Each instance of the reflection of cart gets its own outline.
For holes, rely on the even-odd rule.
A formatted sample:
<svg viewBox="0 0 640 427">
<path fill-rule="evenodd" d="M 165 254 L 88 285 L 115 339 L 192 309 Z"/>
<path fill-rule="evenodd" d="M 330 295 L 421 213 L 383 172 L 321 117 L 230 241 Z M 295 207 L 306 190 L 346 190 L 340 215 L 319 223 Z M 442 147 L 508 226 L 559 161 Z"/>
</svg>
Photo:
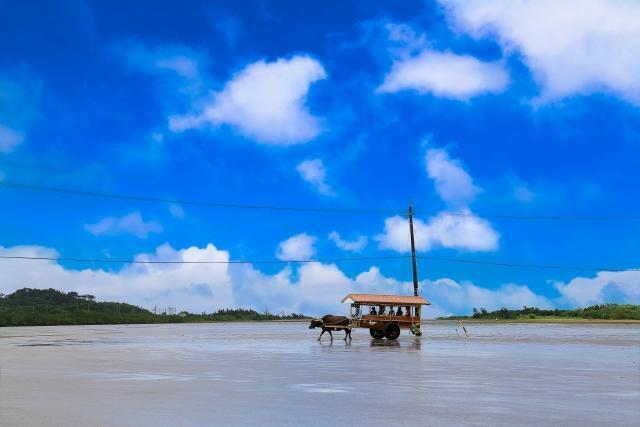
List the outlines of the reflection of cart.
<svg viewBox="0 0 640 427">
<path fill-rule="evenodd" d="M 378 339 L 386 338 L 393 340 L 398 338 L 402 329 L 406 329 L 417 336 L 421 336 L 421 312 L 422 306 L 431 304 L 421 296 L 380 295 L 372 294 L 349 294 L 341 302 L 351 304 L 350 317 L 350 328 L 367 328 L 373 338 Z"/>
</svg>

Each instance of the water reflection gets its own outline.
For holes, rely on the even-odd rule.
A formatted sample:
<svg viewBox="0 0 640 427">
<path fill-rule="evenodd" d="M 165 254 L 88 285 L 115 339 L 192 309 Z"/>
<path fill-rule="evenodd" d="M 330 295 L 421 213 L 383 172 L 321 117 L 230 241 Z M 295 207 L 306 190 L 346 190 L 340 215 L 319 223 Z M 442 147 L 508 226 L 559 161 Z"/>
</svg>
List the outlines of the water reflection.
<svg viewBox="0 0 640 427">
<path fill-rule="evenodd" d="M 413 337 L 406 340 L 398 340 L 376 339 L 371 339 L 369 343 L 370 347 L 386 347 L 403 348 L 415 350 L 420 350 L 422 345 L 422 340 L 418 337 Z"/>
<path fill-rule="evenodd" d="M 633 419 L 638 419 L 640 396 L 637 373 L 640 332 L 638 325 L 564 325 L 474 324 L 471 339 L 456 333 L 454 323 L 430 323 L 420 338 L 403 333 L 396 341 L 371 339 L 367 331 L 356 331 L 352 342 L 326 336 L 316 345 L 317 333 L 308 330 L 304 323 L 202 324 L 40 328 L 0 328 L 0 412 L 3 425 L 50 425 L 53 413 L 57 424 L 73 426 L 96 425 L 210 425 L 213 412 L 219 426 L 265 425 L 322 427 L 328 424 L 377 426 L 397 422 L 397 414 L 404 414 L 399 421 L 406 425 L 458 425 L 475 421 L 475 425 L 557 425 L 559 421 L 570 420 L 569 425 L 633 426 Z M 73 412 L 59 409 L 72 401 Z M 42 347 L 22 347 L 31 344 L 50 344 Z"/>
<path fill-rule="evenodd" d="M 400 342 L 397 340 L 375 339 L 371 339 L 370 342 L 370 346 L 373 347 L 400 347 Z"/>
<path fill-rule="evenodd" d="M 411 348 L 416 350 L 420 350 L 421 348 L 421 339 L 417 337 L 414 337 L 411 342 Z"/>
<path fill-rule="evenodd" d="M 351 347 L 352 343 L 352 340 L 335 340 L 336 346 L 341 347 L 339 346 L 344 345 L 344 347 Z M 334 340 L 330 340 L 324 341 L 321 340 L 316 342 L 322 347 L 333 347 L 334 345 Z"/>
</svg>

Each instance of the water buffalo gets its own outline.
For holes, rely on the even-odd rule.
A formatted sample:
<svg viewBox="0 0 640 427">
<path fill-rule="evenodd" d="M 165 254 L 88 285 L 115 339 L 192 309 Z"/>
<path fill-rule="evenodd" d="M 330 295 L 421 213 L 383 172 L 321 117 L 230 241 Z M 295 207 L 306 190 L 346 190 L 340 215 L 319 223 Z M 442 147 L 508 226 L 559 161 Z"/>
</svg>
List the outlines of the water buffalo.
<svg viewBox="0 0 640 427">
<path fill-rule="evenodd" d="M 316 318 L 312 319 L 310 324 L 309 329 L 313 329 L 319 327 L 323 329 L 317 340 L 321 340 L 322 335 L 327 331 L 333 340 L 332 331 L 336 331 L 345 330 L 345 336 L 344 340 L 351 339 L 351 328 L 345 327 L 349 325 L 349 320 L 346 316 L 325 315 L 320 319 Z"/>
</svg>

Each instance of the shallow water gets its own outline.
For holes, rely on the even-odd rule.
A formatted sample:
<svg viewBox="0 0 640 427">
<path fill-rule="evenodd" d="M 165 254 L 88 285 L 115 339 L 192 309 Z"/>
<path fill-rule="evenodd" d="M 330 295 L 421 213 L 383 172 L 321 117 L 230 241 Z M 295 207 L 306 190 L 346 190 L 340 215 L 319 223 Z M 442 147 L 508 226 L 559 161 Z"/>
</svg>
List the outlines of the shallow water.
<svg viewBox="0 0 640 427">
<path fill-rule="evenodd" d="M 340 332 L 332 342 L 326 337 L 320 343 L 315 340 L 318 334 L 302 323 L 259 323 L 0 328 L 0 425 L 319 425 L 534 425 L 636 425 L 640 416 L 640 325 L 469 324 L 470 338 L 464 338 L 452 322 L 430 322 L 424 329 L 426 335 L 419 339 L 403 334 L 397 342 L 373 341 L 366 330 L 356 330 L 352 343 L 344 342 Z"/>
</svg>

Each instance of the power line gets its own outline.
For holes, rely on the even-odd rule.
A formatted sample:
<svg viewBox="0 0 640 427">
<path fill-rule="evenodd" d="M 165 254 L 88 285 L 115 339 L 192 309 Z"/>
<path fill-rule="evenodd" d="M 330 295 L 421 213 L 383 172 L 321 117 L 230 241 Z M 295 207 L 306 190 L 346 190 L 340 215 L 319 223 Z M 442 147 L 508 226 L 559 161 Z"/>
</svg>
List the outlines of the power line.
<svg viewBox="0 0 640 427">
<path fill-rule="evenodd" d="M 35 260 L 43 260 L 69 262 L 117 263 L 150 264 L 263 264 L 310 263 L 353 262 L 362 261 L 398 259 L 410 258 L 405 255 L 393 256 L 363 257 L 335 258 L 301 260 L 282 260 L 278 259 L 268 260 L 228 260 L 224 261 L 208 260 L 189 261 L 181 260 L 158 260 L 124 259 L 94 258 L 64 257 L 30 256 L 10 256 L 0 255 L 0 259 Z"/>
<path fill-rule="evenodd" d="M 461 217 L 480 217 L 488 219 L 509 220 L 526 220 L 543 221 L 547 220 L 568 221 L 600 221 L 623 220 L 640 220 L 640 215 L 617 215 L 587 216 L 537 215 L 510 215 L 488 214 L 478 214 L 467 212 L 447 212 L 440 212 L 441 215 Z"/>
<path fill-rule="evenodd" d="M 77 190 L 26 184 L 4 181 L 0 181 L 0 185 L 11 188 L 32 191 L 68 194 L 77 196 L 98 197 L 149 202 L 155 202 L 172 204 L 191 205 L 218 208 L 253 209 L 279 211 L 316 212 L 347 213 L 356 213 L 360 214 L 369 213 L 376 213 L 397 214 L 404 213 L 404 211 L 387 209 L 368 209 L 334 208 L 301 207 L 285 206 L 279 206 L 255 204 L 243 204 L 188 200 L 124 194 L 94 191 Z"/>
<path fill-rule="evenodd" d="M 255 204 L 246 204 L 178 199 L 95 191 L 78 190 L 55 187 L 42 186 L 4 181 L 0 181 L 0 185 L 8 188 L 31 191 L 64 194 L 85 197 L 97 197 L 126 200 L 200 206 L 214 208 L 247 209 L 278 211 L 303 212 L 345 213 L 360 214 L 370 214 L 374 213 L 407 215 L 404 210 L 373 208 L 368 209 L 346 208 L 329 208 L 282 206 Z M 438 215 L 460 217 L 479 217 L 498 220 L 563 221 L 603 221 L 626 220 L 640 220 L 640 215 L 601 215 L 589 216 L 537 215 L 505 215 L 447 211 L 435 212 L 416 211 L 423 215 Z"/>
<path fill-rule="evenodd" d="M 482 265 L 504 267 L 538 269 L 563 270 L 578 271 L 604 271 L 613 272 L 636 271 L 640 271 L 640 268 L 620 268 L 598 267 L 572 266 L 533 264 L 511 263 L 474 260 L 454 258 L 447 258 L 427 256 L 418 256 L 416 258 L 434 261 L 439 261 Z"/>
<path fill-rule="evenodd" d="M 18 256 L 0 255 L 0 259 L 27 260 L 42 260 L 62 262 L 105 263 L 159 264 L 221 264 L 225 265 L 234 264 L 277 264 L 296 263 L 300 264 L 313 263 L 333 263 L 367 261 L 378 261 L 404 259 L 411 259 L 410 255 L 367 257 L 352 257 L 299 260 L 217 260 L 201 260 L 195 261 L 171 260 L 114 259 L 100 258 L 58 257 L 36 256 Z M 640 268 L 621 268 L 572 266 L 496 262 L 454 258 L 450 258 L 427 256 L 417 256 L 417 258 L 433 261 L 473 264 L 502 267 L 537 269 L 581 271 L 607 271 L 611 272 L 640 271 Z"/>
</svg>

